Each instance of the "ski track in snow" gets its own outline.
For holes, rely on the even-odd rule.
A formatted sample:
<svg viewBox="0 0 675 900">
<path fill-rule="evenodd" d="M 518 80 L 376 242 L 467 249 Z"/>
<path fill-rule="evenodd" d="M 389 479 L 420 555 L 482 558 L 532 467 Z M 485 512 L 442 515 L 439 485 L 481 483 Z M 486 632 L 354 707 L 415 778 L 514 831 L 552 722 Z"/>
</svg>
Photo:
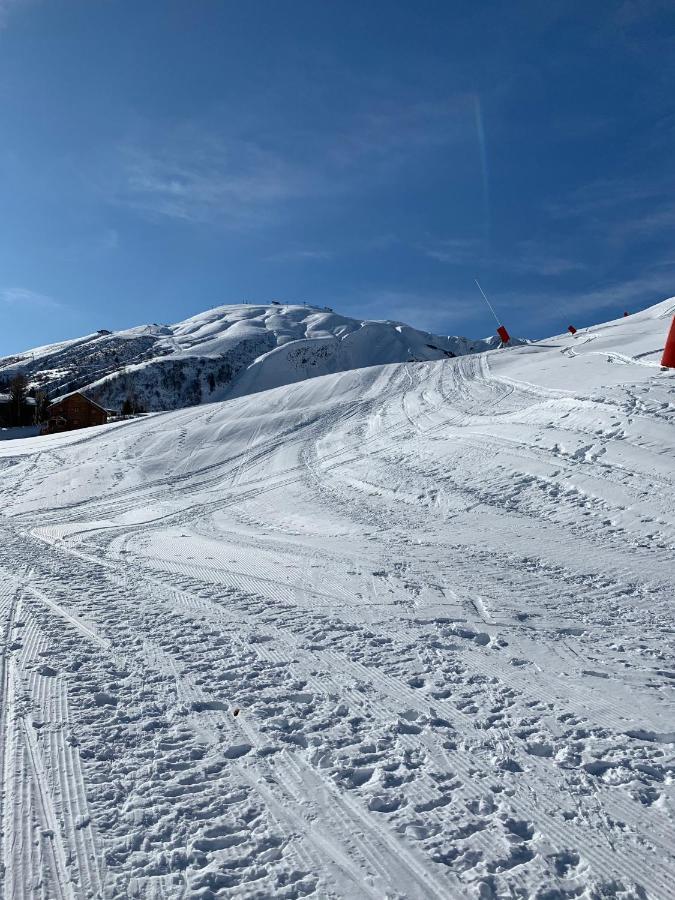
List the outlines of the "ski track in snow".
<svg viewBox="0 0 675 900">
<path fill-rule="evenodd" d="M 1 871 L 6 898 L 482 898 L 665 900 L 675 897 L 674 771 L 675 767 L 675 624 L 671 567 L 675 553 L 673 436 L 675 412 L 672 375 L 629 363 L 664 329 L 659 306 L 652 317 L 598 328 L 589 349 L 568 337 L 516 351 L 350 372 L 238 400 L 75 435 L 23 442 L 0 453 L 0 659 Z M 554 385 L 536 353 L 546 353 L 548 371 L 565 365 Z M 629 340 L 639 325 L 648 344 Z"/>
</svg>

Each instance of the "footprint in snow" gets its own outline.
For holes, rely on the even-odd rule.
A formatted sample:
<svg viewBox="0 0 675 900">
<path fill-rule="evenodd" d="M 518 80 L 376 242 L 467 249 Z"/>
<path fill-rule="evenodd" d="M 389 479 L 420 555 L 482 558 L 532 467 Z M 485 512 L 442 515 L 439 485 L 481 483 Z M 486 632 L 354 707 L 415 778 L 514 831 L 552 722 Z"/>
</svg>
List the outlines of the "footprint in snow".
<svg viewBox="0 0 675 900">
<path fill-rule="evenodd" d="M 94 692 L 94 701 L 96 705 L 100 707 L 109 706 L 116 706 L 118 702 L 116 697 L 104 691 Z"/>
<path fill-rule="evenodd" d="M 47 677 L 53 677 L 57 675 L 57 670 L 48 665 L 44 664 L 37 669 L 38 674 Z"/>
</svg>

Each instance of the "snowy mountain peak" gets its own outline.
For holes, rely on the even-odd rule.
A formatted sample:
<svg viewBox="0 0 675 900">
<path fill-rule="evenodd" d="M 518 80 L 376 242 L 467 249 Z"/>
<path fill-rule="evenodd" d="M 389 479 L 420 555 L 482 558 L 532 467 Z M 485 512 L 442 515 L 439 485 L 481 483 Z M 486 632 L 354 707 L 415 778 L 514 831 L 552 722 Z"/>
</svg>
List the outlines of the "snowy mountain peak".
<svg viewBox="0 0 675 900">
<path fill-rule="evenodd" d="M 54 396 L 78 389 L 83 390 L 108 407 L 119 408 L 126 397 L 133 397 L 139 407 L 149 410 L 173 409 L 260 391 L 311 377 L 375 365 L 413 361 L 428 361 L 483 351 L 498 346 L 497 337 L 481 340 L 433 335 L 400 322 L 360 320 L 340 315 L 331 309 L 274 302 L 265 305 L 240 304 L 219 306 L 172 325 L 152 323 L 116 332 L 104 329 L 77 339 L 40 347 L 21 354 L 0 359 L 0 379 L 7 379 L 18 370 L 26 373 L 32 384 Z"/>
</svg>

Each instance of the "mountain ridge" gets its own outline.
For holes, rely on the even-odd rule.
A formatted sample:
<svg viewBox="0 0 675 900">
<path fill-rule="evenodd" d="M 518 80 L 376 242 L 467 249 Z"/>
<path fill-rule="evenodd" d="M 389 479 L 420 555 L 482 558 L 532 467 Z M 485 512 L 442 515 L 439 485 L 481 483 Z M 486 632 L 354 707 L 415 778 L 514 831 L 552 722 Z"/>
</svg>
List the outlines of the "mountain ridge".
<svg viewBox="0 0 675 900">
<path fill-rule="evenodd" d="M 21 354 L 0 358 L 0 378 L 6 381 L 19 371 L 26 375 L 32 388 L 46 391 L 52 399 L 75 390 L 83 390 L 107 407 L 119 409 L 127 398 L 138 407 L 151 411 L 175 409 L 252 393 L 320 375 L 390 363 L 429 361 L 488 350 L 499 346 L 499 338 L 475 339 L 431 334 L 398 321 L 357 319 L 336 314 L 332 309 L 272 302 L 268 304 L 239 304 L 218 306 L 172 325 L 152 323 L 118 331 L 103 329 L 82 337 L 34 348 Z"/>
</svg>

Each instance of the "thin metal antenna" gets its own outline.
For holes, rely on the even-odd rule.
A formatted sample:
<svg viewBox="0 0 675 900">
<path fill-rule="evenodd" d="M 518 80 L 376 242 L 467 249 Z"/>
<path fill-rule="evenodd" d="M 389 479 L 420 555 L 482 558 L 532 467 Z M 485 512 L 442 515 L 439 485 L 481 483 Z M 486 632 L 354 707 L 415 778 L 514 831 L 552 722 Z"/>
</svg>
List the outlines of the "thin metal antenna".
<svg viewBox="0 0 675 900">
<path fill-rule="evenodd" d="M 477 279 L 474 279 L 477 286 L 485 301 L 492 313 L 498 325 L 502 325 L 493 307 L 482 288 L 479 283 Z"/>
</svg>

